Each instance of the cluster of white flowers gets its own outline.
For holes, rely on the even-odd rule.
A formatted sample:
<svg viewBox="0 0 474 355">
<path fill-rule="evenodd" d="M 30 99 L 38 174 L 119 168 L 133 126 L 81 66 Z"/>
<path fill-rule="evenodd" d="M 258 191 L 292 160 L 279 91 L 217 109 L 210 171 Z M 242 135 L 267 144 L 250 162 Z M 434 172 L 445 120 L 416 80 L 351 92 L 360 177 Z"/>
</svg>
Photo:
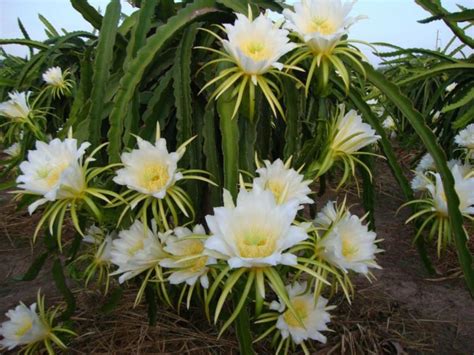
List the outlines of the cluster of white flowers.
<svg viewBox="0 0 474 355">
<path fill-rule="evenodd" d="M 474 151 L 474 123 L 469 125 L 458 133 L 459 134 L 455 136 L 455 143 L 461 147 L 466 148 L 471 151 Z"/>
</svg>

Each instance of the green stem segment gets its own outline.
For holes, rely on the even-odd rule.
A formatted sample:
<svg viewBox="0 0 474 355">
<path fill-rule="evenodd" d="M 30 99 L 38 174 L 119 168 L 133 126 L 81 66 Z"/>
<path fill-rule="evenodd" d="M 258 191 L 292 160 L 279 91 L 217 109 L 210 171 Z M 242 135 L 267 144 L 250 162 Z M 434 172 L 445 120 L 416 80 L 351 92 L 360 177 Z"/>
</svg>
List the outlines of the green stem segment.
<svg viewBox="0 0 474 355">
<path fill-rule="evenodd" d="M 239 149 L 239 139 L 238 114 L 232 119 L 233 110 L 235 106 L 235 99 L 233 99 L 229 90 L 217 100 L 217 109 L 220 119 L 220 127 L 222 138 L 222 146 L 224 166 L 224 186 L 231 194 L 235 200 L 238 190 Z M 252 338 L 250 330 L 250 321 L 245 303 L 235 321 L 235 327 L 239 343 L 240 353 L 245 355 L 254 353 L 252 346 Z M 233 292 L 233 299 L 234 306 L 238 304 L 240 300 L 241 292 Z"/>
</svg>

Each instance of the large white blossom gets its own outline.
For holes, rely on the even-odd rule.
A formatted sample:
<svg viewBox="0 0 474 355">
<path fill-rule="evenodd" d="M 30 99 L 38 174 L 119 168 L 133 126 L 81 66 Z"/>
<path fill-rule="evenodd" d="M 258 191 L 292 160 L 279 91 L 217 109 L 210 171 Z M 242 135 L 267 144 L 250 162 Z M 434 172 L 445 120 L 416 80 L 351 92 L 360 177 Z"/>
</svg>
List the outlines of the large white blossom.
<svg viewBox="0 0 474 355">
<path fill-rule="evenodd" d="M 380 137 L 371 126 L 363 122 L 361 117 L 355 110 L 351 110 L 344 115 L 340 115 L 336 123 L 336 133 L 331 143 L 331 149 L 336 152 L 341 152 L 347 154 L 352 154 L 380 139 Z"/>
<path fill-rule="evenodd" d="M 26 345 L 35 343 L 46 338 L 49 334 L 49 327 L 42 322 L 36 311 L 37 304 L 33 303 L 29 308 L 21 302 L 16 308 L 8 311 L 6 315 L 9 319 L 1 324 L 0 334 L 3 338 L 0 342 L 1 346 L 10 350 L 19 345 Z"/>
<path fill-rule="evenodd" d="M 294 11 L 286 9 L 282 12 L 287 19 L 287 27 L 298 34 L 305 43 L 317 54 L 321 53 L 325 54 L 331 52 L 344 35 L 346 34 L 349 27 L 356 21 L 362 17 L 352 18 L 349 14 L 353 6 L 354 2 L 344 2 L 340 0 L 303 0 L 294 4 Z"/>
<path fill-rule="evenodd" d="M 474 150 L 474 123 L 469 125 L 458 133 L 455 137 L 455 143 L 460 146 L 463 147 L 467 148 L 471 150 Z"/>
<path fill-rule="evenodd" d="M 304 176 L 293 169 L 286 166 L 281 159 L 277 159 L 272 163 L 266 159 L 264 162 L 265 166 L 258 169 L 255 171 L 260 175 L 252 181 L 254 186 L 258 185 L 262 189 L 270 190 L 274 194 L 275 198 L 278 203 L 285 203 L 294 199 L 300 204 L 310 204 L 314 201 L 307 196 L 312 192 L 308 185 L 311 184 L 311 180 L 304 180 Z"/>
<path fill-rule="evenodd" d="M 16 180 L 19 188 L 33 194 L 42 195 L 43 197 L 29 206 L 29 212 L 32 213 L 40 205 L 48 201 L 53 201 L 72 197 L 76 194 L 82 192 L 85 187 L 84 173 L 81 164 L 81 159 L 90 143 L 86 142 L 81 144 L 78 149 L 78 143 L 76 139 L 68 138 L 63 141 L 57 138 L 48 143 L 37 141 L 35 150 L 28 151 L 28 159 L 20 164 L 21 175 Z"/>
<path fill-rule="evenodd" d="M 9 118 L 13 120 L 23 120 L 27 119 L 31 111 L 28 101 L 31 92 L 21 92 L 13 91 L 8 94 L 10 99 L 7 101 L 0 103 L 0 115 Z"/>
<path fill-rule="evenodd" d="M 256 75 L 263 74 L 273 68 L 282 69 L 283 65 L 277 61 L 284 55 L 295 48 L 295 44 L 290 42 L 288 36 L 288 31 L 277 27 L 268 17 L 262 14 L 253 20 L 241 14 L 236 14 L 237 20 L 232 24 L 224 24 L 228 39 L 223 41 L 223 45 L 225 50 L 237 63 L 244 72 L 251 75 Z"/>
<path fill-rule="evenodd" d="M 381 251 L 376 244 L 376 233 L 368 230 L 367 226 L 363 224 L 361 220 L 358 216 L 350 214 L 348 211 L 341 215 L 336 212 L 335 203 L 330 201 L 316 217 L 315 224 L 325 230 L 325 234 L 320 241 L 321 252 L 323 257 L 329 262 L 344 270 L 352 270 L 359 273 L 368 274 L 368 267 L 379 268 L 375 260 L 375 254 Z"/>
<path fill-rule="evenodd" d="M 330 322 L 330 315 L 327 311 L 333 308 L 327 306 L 328 300 L 320 296 L 315 303 L 314 295 L 309 293 L 305 293 L 306 289 L 306 282 L 300 283 L 296 282 L 292 285 L 286 286 L 290 302 L 300 319 L 298 320 L 292 312 L 288 309 L 282 300 L 272 302 L 270 306 L 271 309 L 279 311 L 281 314 L 278 318 L 276 326 L 280 331 L 284 339 L 290 336 L 294 343 L 299 344 L 306 340 L 311 339 L 316 340 L 322 343 L 326 343 L 326 337 L 321 332 L 329 329 L 326 324 Z"/>
<path fill-rule="evenodd" d="M 209 255 L 204 245 L 204 240 L 200 239 L 190 239 L 190 235 L 205 235 L 206 233 L 202 225 L 198 224 L 191 230 L 185 227 L 180 227 L 176 228 L 171 232 L 160 238 L 165 241 L 164 250 L 170 255 L 159 262 L 161 266 L 173 269 L 168 279 L 171 284 L 178 284 L 185 282 L 189 285 L 193 285 L 199 280 L 204 289 L 209 287 L 209 280 L 207 274 L 209 270 L 208 265 L 215 264 L 217 259 Z"/>
<path fill-rule="evenodd" d="M 166 255 L 162 247 L 156 228 L 156 224 L 152 223 L 152 228 L 143 225 L 139 220 L 136 220 L 128 230 L 123 230 L 118 234 L 118 238 L 112 241 L 112 246 L 111 257 L 112 263 L 118 266 L 118 270 L 111 275 L 121 274 L 118 281 L 121 283 L 132 278 L 145 271 L 155 268 Z"/>
<path fill-rule="evenodd" d="M 474 215 L 474 177 L 470 174 L 466 174 L 463 167 L 456 164 L 451 167 L 451 172 L 454 178 L 455 185 L 454 187 L 460 201 L 459 208 L 462 213 L 468 215 Z M 447 200 L 441 178 L 440 173 L 433 173 L 435 180 L 430 184 L 428 184 L 427 189 L 430 193 L 434 202 L 434 207 L 437 212 L 443 216 L 448 216 Z"/>
<path fill-rule="evenodd" d="M 214 208 L 214 215 L 207 215 L 206 219 L 211 235 L 205 242 L 205 248 L 221 253 L 231 268 L 248 267 L 259 267 L 272 266 L 280 264 L 293 265 L 297 264 L 296 255 L 284 251 L 309 237 L 304 228 L 292 225 L 298 210 L 298 202 L 294 200 L 279 205 L 271 191 L 261 189 L 257 184 L 250 192 L 242 188 L 238 195 L 236 205 L 231 205 L 227 198 L 227 206 Z"/>
<path fill-rule="evenodd" d="M 118 184 L 125 185 L 130 189 L 161 199 L 165 197 L 168 188 L 174 185 L 176 181 L 182 178 L 182 174 L 177 171 L 177 163 L 183 154 L 176 152 L 169 153 L 166 146 L 166 140 L 163 138 L 158 139 L 154 145 L 149 142 L 137 137 L 138 149 L 135 149 L 128 153 L 122 153 L 121 158 L 124 168 L 118 170 L 117 175 L 113 180 Z"/>
</svg>

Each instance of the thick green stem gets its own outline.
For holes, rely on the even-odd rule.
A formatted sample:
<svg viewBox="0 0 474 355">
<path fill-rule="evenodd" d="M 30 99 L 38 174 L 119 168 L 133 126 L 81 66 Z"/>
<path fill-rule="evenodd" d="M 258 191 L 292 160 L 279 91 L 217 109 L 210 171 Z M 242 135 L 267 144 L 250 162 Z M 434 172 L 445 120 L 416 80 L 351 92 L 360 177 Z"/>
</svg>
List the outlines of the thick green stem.
<svg viewBox="0 0 474 355">
<path fill-rule="evenodd" d="M 239 149 L 239 137 L 238 114 L 232 119 L 233 110 L 235 106 L 235 99 L 231 98 L 230 89 L 228 92 L 223 94 L 217 101 L 217 109 L 220 119 L 220 127 L 222 138 L 222 145 L 224 168 L 224 186 L 231 194 L 234 199 L 236 198 L 238 189 Z M 245 303 L 235 321 L 235 327 L 239 343 L 240 353 L 245 355 L 254 353 L 252 346 L 252 338 L 250 330 L 250 322 Z M 241 296 L 241 292 L 233 292 L 233 299 L 234 306 L 238 304 Z"/>
</svg>

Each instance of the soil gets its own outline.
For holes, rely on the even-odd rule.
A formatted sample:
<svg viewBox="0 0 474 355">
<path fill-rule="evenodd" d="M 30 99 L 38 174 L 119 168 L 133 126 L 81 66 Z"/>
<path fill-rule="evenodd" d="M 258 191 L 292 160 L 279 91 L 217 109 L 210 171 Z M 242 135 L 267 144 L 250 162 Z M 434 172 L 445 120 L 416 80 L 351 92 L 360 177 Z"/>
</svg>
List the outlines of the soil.
<svg viewBox="0 0 474 355">
<path fill-rule="evenodd" d="M 376 211 L 376 231 L 382 240 L 381 247 L 386 251 L 377 257 L 382 269 L 374 272 L 376 279 L 372 283 L 362 278 L 356 280 L 357 292 L 353 305 L 349 306 L 339 298 L 332 327 L 336 331 L 329 335 L 327 344 L 316 346 L 319 353 L 349 354 L 384 353 L 402 354 L 407 353 L 470 354 L 474 353 L 474 302 L 464 284 L 458 267 L 455 253 L 451 250 L 438 261 L 434 251 L 430 251 L 439 275 L 432 276 L 426 272 L 412 243 L 413 227 L 404 223 L 409 213 L 408 209 L 402 209 L 397 215 L 397 210 L 403 202 L 401 193 L 386 164 L 378 163 L 375 167 L 374 175 L 377 184 Z M 159 310 L 158 326 L 148 327 L 146 320 L 146 309 L 142 306 L 132 311 L 130 305 L 134 290 L 126 294 L 118 311 L 106 316 L 90 310 L 97 309 L 97 293 L 84 290 L 72 282 L 79 300 L 79 310 L 74 319 L 81 331 L 81 336 L 71 344 L 72 353 L 200 353 L 237 353 L 237 347 L 231 333 L 218 341 L 212 327 L 204 326 L 192 311 L 178 317 L 174 312 Z M 21 300 L 27 304 L 34 302 L 39 287 L 47 296 L 49 303 L 61 300 L 49 273 L 50 265 L 46 265 L 35 280 L 27 282 L 16 281 L 12 278 L 24 273 L 41 248 L 38 243 L 33 250 L 29 242 L 38 216 L 30 217 L 27 213 L 15 211 L 9 195 L 3 194 L 0 198 L 0 313 L 3 314 Z M 335 195 L 333 190 L 318 199 L 320 207 L 326 199 Z M 362 216 L 363 212 L 360 206 L 353 206 L 352 211 Z M 347 193 L 350 201 L 354 192 L 351 188 Z M 269 352 L 259 345 L 260 353 Z"/>
</svg>

